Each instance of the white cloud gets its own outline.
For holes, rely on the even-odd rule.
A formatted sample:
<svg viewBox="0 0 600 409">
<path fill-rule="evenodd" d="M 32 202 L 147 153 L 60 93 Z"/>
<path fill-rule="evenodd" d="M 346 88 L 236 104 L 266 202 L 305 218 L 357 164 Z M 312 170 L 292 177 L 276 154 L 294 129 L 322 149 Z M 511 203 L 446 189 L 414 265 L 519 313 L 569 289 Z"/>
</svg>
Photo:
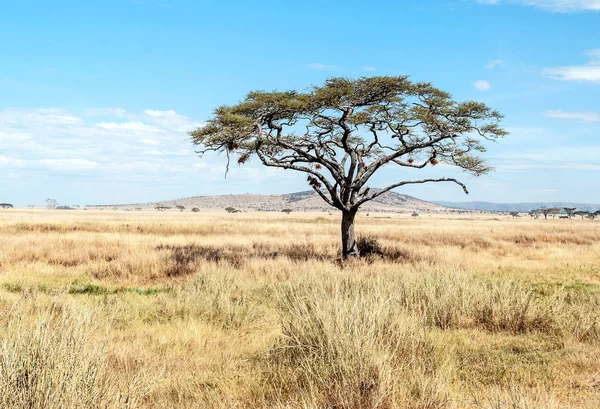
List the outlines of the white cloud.
<svg viewBox="0 0 600 409">
<path fill-rule="evenodd" d="M 0 155 L 0 167 L 6 168 L 21 167 L 26 163 L 22 160 Z"/>
<path fill-rule="evenodd" d="M 177 115 L 175 111 L 173 110 L 164 111 L 147 109 L 143 111 L 146 115 L 154 117 L 172 117 Z"/>
<path fill-rule="evenodd" d="M 376 71 L 376 68 L 371 66 L 366 66 L 362 68 L 364 69 L 362 70 L 368 71 L 372 71 L 370 72 Z"/>
<path fill-rule="evenodd" d="M 131 131 L 139 133 L 163 133 L 167 131 L 153 126 L 147 125 L 141 122 L 127 122 L 123 123 L 107 122 L 96 123 L 97 127 L 103 128 L 109 130 L 124 130 Z"/>
<path fill-rule="evenodd" d="M 141 113 L 128 112 L 117 108 L 91 108 L 84 110 L 80 116 L 66 110 L 54 109 L 0 109 L 0 167 L 9 169 L 19 167 L 31 172 L 46 171 L 56 174 L 71 174 L 92 170 L 106 177 L 124 172 L 142 172 L 146 174 L 155 173 L 155 169 L 169 170 L 175 169 L 186 155 L 185 161 L 196 161 L 194 153 L 186 131 L 202 124 L 172 110 L 164 111 L 147 110 Z M 147 151 L 148 146 L 168 145 L 169 151 L 161 150 Z M 93 119 L 98 116 L 107 116 L 107 121 L 95 123 Z M 151 162 L 143 158 L 149 154 L 156 156 Z M 144 167 L 137 165 L 130 168 L 126 164 L 143 163 Z M 93 120 L 87 123 L 86 118 Z M 10 157 L 5 153 L 10 151 Z"/>
<path fill-rule="evenodd" d="M 552 118 L 566 119 L 573 120 L 590 123 L 596 123 L 600 122 L 600 113 L 596 112 L 584 111 L 569 111 L 555 110 L 551 110 L 544 113 L 544 116 Z"/>
<path fill-rule="evenodd" d="M 313 63 L 306 66 L 309 68 L 317 70 L 335 71 L 339 71 L 343 69 L 342 67 L 335 65 L 330 65 L 318 63 Z"/>
<path fill-rule="evenodd" d="M 191 154 L 189 150 L 170 151 L 164 150 L 160 150 L 152 149 L 154 150 L 144 151 L 142 153 L 143 155 L 162 156 L 187 156 Z"/>
<path fill-rule="evenodd" d="M 503 64 L 503 61 L 499 59 L 497 59 L 489 62 L 486 66 L 487 69 L 493 69 L 497 67 L 498 66 Z"/>
<path fill-rule="evenodd" d="M 88 108 L 84 110 L 82 116 L 86 117 L 109 116 L 114 116 L 120 118 L 124 117 L 127 113 L 127 111 L 123 109 L 119 108 L 107 107 L 102 108 Z"/>
<path fill-rule="evenodd" d="M 76 112 L 60 109 L 0 109 L 0 167 L 5 175 L 16 175 L 12 180 L 0 179 L 0 191 L 9 192 L 14 203 L 42 201 L 51 194 L 60 201 L 67 200 L 74 203 L 122 202 L 188 196 L 195 194 L 213 194 L 257 189 L 260 184 L 293 190 L 290 186 L 305 186 L 304 180 L 294 172 L 273 171 L 265 168 L 257 161 L 251 161 L 244 166 L 232 165 L 227 184 L 223 184 L 226 159 L 223 155 L 205 154 L 200 161 L 187 132 L 201 126 L 201 122 L 171 110 L 149 109 L 138 113 L 109 108 L 97 108 Z"/>
<path fill-rule="evenodd" d="M 4 122 L 9 125 L 16 120 L 21 120 L 42 125 L 65 125 L 67 126 L 78 125 L 83 122 L 81 118 L 66 111 L 61 109 L 33 109 L 9 108 L 0 111 L 0 123 Z"/>
<path fill-rule="evenodd" d="M 39 162 L 43 164 L 52 169 L 59 170 L 92 170 L 97 169 L 101 166 L 97 162 L 91 161 L 87 159 L 81 158 L 72 158 L 70 159 L 44 159 Z"/>
<path fill-rule="evenodd" d="M 152 145 L 154 145 L 155 146 L 160 144 L 160 142 L 156 140 L 150 139 L 143 139 L 139 141 L 145 144 Z"/>
<path fill-rule="evenodd" d="M 530 6 L 553 12 L 562 13 L 588 11 L 600 11 L 600 0 L 475 0 L 478 2 L 484 4 L 492 4 L 509 3 L 527 6 Z"/>
<path fill-rule="evenodd" d="M 551 68 L 546 68 L 543 70 L 543 74 L 557 80 L 584 82 L 600 82 L 600 66 L 595 66 L 592 65 L 588 66 L 570 66 Z"/>
<path fill-rule="evenodd" d="M 167 110 L 165 111 L 148 109 L 143 111 L 144 115 L 140 120 L 151 123 L 154 125 L 167 130 L 178 132 L 184 132 L 186 133 L 203 125 L 202 123 L 194 121 L 187 117 L 179 114 L 173 110 Z"/>
<path fill-rule="evenodd" d="M 14 132 L 10 133 L 2 132 L 0 130 L 0 141 L 4 140 L 5 141 L 10 141 L 8 140 L 17 141 L 24 141 L 33 139 L 33 136 L 29 134 L 21 132 Z"/>
<path fill-rule="evenodd" d="M 590 59 L 587 64 L 576 66 L 567 66 L 544 68 L 543 74 L 557 80 L 584 82 L 596 82 L 600 83 L 600 49 L 594 49 L 588 51 L 585 53 Z"/>
<path fill-rule="evenodd" d="M 478 80 L 473 83 L 473 85 L 477 90 L 482 91 L 487 91 L 491 89 L 491 86 L 489 82 L 484 80 Z"/>
</svg>

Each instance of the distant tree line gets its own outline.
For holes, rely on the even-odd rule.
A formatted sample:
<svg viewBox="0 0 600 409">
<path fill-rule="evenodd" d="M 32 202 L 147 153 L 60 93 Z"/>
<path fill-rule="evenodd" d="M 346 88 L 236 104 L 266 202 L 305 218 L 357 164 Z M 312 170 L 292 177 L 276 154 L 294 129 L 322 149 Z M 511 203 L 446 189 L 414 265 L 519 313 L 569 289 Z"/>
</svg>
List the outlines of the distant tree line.
<svg viewBox="0 0 600 409">
<path fill-rule="evenodd" d="M 592 220 L 593 220 L 600 215 L 600 209 L 593 212 L 589 211 L 577 210 L 577 208 L 566 207 L 560 208 L 550 208 L 543 207 L 532 210 L 528 213 L 532 219 L 537 219 L 541 216 L 544 216 L 544 219 L 548 219 L 548 215 L 554 219 L 557 215 L 560 218 L 568 219 L 572 219 L 574 217 L 581 217 L 582 220 L 586 218 Z M 517 212 L 511 212 L 512 217 Z"/>
</svg>

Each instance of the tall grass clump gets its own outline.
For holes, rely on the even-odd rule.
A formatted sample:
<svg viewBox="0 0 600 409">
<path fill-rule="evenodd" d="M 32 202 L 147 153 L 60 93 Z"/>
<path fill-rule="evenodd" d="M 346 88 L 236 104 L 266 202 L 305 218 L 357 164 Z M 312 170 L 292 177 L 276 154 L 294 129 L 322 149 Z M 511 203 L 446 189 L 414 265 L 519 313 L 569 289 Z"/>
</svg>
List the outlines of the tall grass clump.
<svg viewBox="0 0 600 409">
<path fill-rule="evenodd" d="M 401 308 L 420 318 L 424 324 L 445 330 L 456 328 L 478 328 L 492 332 L 507 331 L 515 334 L 538 333 L 562 337 L 571 336 L 580 341 L 591 341 L 600 339 L 600 319 L 596 312 L 600 302 L 600 297 L 596 295 L 581 296 L 567 293 L 559 288 L 550 294 L 542 295 L 535 291 L 533 287 L 521 282 L 509 280 L 501 281 L 486 280 L 458 272 L 443 272 L 395 278 L 387 284 L 394 288 L 394 298 Z"/>
<path fill-rule="evenodd" d="M 552 395 L 542 391 L 529 391 L 517 385 L 513 384 L 506 390 L 501 390 L 496 388 L 492 389 L 486 393 L 479 393 L 479 396 L 476 396 L 471 407 L 473 409 L 560 409 L 561 407 L 555 401 Z"/>
<path fill-rule="evenodd" d="M 1 336 L 0 357 L 0 407 L 16 409 L 103 408 L 136 408 L 143 394 L 134 384 L 124 385 L 122 380 L 107 367 L 105 343 L 96 339 L 92 316 L 56 304 L 42 312 L 33 320 L 27 320 L 23 311 L 11 312 L 7 328 Z"/>
<path fill-rule="evenodd" d="M 282 332 L 279 342 L 270 354 L 268 368 L 265 372 L 274 395 L 271 399 L 286 407 L 355 409 L 394 408 L 398 407 L 428 409 L 443 408 L 447 399 L 442 380 L 444 365 L 439 359 L 434 342 L 427 335 L 422 325 L 394 309 L 388 294 L 379 287 L 355 280 L 345 280 L 328 288 L 315 282 L 282 288 L 278 293 Z"/>
<path fill-rule="evenodd" d="M 160 321 L 166 321 L 174 319 L 199 319 L 224 330 L 238 330 L 242 328 L 255 326 L 261 318 L 262 312 L 251 302 L 249 291 L 239 282 L 231 277 L 206 275 L 206 274 L 199 275 L 192 281 L 183 285 L 175 286 L 169 291 L 159 296 L 154 304 L 151 317 L 156 318 Z"/>
</svg>

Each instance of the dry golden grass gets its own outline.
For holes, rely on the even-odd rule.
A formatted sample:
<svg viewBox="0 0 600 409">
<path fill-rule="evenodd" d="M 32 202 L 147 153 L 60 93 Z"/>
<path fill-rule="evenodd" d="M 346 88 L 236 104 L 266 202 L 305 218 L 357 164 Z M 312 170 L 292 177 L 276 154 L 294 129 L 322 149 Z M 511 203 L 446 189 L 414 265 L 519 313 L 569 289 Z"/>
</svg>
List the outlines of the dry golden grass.
<svg viewBox="0 0 600 409">
<path fill-rule="evenodd" d="M 573 220 L 535 220 L 482 217 L 419 217 L 381 215 L 359 216 L 357 232 L 378 238 L 381 255 L 343 263 L 338 257 L 339 223 L 337 215 L 297 214 L 234 214 L 9 210 L 0 212 L 0 319 L 5 330 L 0 334 L 0 407 L 33 408 L 119 407 L 164 408 L 299 408 L 518 409 L 597 408 L 600 397 L 600 222 Z"/>
</svg>

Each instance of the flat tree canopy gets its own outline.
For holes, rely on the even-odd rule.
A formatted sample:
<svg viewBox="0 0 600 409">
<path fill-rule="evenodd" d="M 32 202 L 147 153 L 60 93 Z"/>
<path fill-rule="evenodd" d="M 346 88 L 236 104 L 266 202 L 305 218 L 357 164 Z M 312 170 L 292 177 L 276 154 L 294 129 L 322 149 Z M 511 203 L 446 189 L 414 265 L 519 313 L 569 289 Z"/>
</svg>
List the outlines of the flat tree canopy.
<svg viewBox="0 0 600 409">
<path fill-rule="evenodd" d="M 485 151 L 482 140 L 494 140 L 507 134 L 500 126 L 501 114 L 482 103 L 473 101 L 455 102 L 448 93 L 440 90 L 427 83 L 413 83 L 405 76 L 391 77 L 383 76 L 354 79 L 342 78 L 330 78 L 321 86 L 313 86 L 305 92 L 294 91 L 276 92 L 252 91 L 238 105 L 218 107 L 205 126 L 190 133 L 193 143 L 199 147 L 198 153 L 222 152 L 227 155 L 227 172 L 232 154 L 236 154 L 238 163 L 243 164 L 255 156 L 264 166 L 293 170 L 306 173 L 308 183 L 325 202 L 342 211 L 342 252 L 344 257 L 358 254 L 354 233 L 354 218 L 361 205 L 397 187 L 432 182 L 449 182 L 457 184 L 468 194 L 466 185 L 457 179 L 448 177 L 398 181 L 382 189 L 371 190 L 367 183 L 378 170 L 387 165 L 402 168 L 421 169 L 441 163 L 457 167 L 476 177 L 493 170 L 478 154 Z"/>
</svg>

